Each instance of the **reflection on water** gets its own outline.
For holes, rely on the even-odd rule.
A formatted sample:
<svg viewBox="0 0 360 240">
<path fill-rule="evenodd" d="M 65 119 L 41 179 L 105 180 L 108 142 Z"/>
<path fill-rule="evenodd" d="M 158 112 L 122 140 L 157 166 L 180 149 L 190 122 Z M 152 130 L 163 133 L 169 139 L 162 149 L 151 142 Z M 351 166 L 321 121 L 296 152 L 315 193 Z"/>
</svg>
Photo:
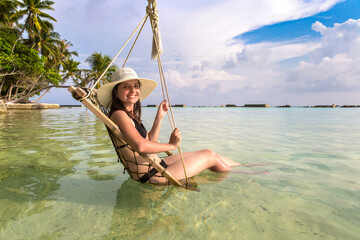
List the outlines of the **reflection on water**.
<svg viewBox="0 0 360 240">
<path fill-rule="evenodd" d="M 112 222 L 109 230 L 109 234 L 104 237 L 111 239 L 117 238 L 122 239 L 133 239 L 137 238 L 144 239 L 148 239 L 151 235 L 160 231 L 169 231 L 173 228 L 180 228 L 184 229 L 185 225 L 185 216 L 179 216 L 175 214 L 166 214 L 162 208 L 166 208 L 166 202 L 173 197 L 177 190 L 174 186 L 160 187 L 156 187 L 145 185 L 141 185 L 130 179 L 123 182 L 117 193 L 116 204 L 113 210 L 112 217 Z"/>
<path fill-rule="evenodd" d="M 261 166 L 236 168 L 237 173 L 219 174 L 205 171 L 193 179 L 202 191 L 196 192 L 170 186 L 157 186 L 143 185 L 122 174 L 123 168 L 116 161 L 116 155 L 103 124 L 82 108 L 30 111 L 11 111 L 0 116 L 0 239 L 132 239 L 136 238 L 153 239 L 351 239 L 359 239 L 360 219 L 360 147 L 360 113 L 358 109 L 258 109 L 190 108 L 174 109 L 178 127 L 182 130 L 184 139 L 182 147 L 184 152 L 208 147 L 240 163 L 265 163 Z M 143 116 L 145 127 L 150 128 L 156 109 L 144 108 Z M 165 120 L 160 139 L 164 142 L 168 141 L 169 125 Z M 264 175 L 241 174 L 254 171 L 269 171 Z"/>
</svg>

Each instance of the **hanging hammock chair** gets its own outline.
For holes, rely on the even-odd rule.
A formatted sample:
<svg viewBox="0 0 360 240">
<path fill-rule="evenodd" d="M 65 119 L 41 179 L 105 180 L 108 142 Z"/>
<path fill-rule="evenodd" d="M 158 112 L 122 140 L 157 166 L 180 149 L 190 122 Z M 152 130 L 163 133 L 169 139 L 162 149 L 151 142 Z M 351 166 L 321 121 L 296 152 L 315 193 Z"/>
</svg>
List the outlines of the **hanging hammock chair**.
<svg viewBox="0 0 360 240">
<path fill-rule="evenodd" d="M 123 69 L 145 24 L 147 19 L 150 18 L 153 35 L 153 40 L 151 58 L 153 59 L 157 59 L 161 83 L 163 95 L 164 99 L 168 100 L 171 116 L 167 112 L 172 130 L 176 128 L 175 121 L 167 88 L 160 58 L 162 51 L 162 47 L 159 29 L 158 20 L 159 21 L 156 0 L 148 0 L 148 5 L 146 9 L 146 14 L 139 24 L 102 74 L 97 81 L 93 84 L 92 88 L 83 88 L 72 86 L 68 88 L 74 98 L 82 103 L 104 123 L 114 146 L 114 148 L 118 156 L 118 161 L 122 163 L 124 168 L 133 179 L 139 181 L 141 175 L 147 174 L 149 178 L 148 183 L 152 183 L 151 180 L 152 177 L 164 177 L 172 184 L 189 189 L 190 185 L 187 176 L 184 160 L 182 154 L 181 147 L 177 148 L 181 157 L 184 170 L 186 183 L 182 183 L 171 175 L 163 165 L 158 155 L 154 154 L 143 154 L 135 151 L 124 139 L 124 137 L 118 126 L 110 119 L 109 112 L 109 108 L 100 105 L 100 104 L 96 97 L 96 90 L 93 89 L 99 82 L 127 44 L 140 27 L 141 27 L 127 56 L 122 67 Z M 147 165 L 149 172 L 139 172 L 137 168 L 141 165 Z M 147 163 L 139 163 L 136 158 L 139 156 L 144 159 Z M 131 160 L 129 157 L 129 153 L 133 156 Z M 167 155 L 171 155 L 171 153 L 167 151 Z"/>
</svg>

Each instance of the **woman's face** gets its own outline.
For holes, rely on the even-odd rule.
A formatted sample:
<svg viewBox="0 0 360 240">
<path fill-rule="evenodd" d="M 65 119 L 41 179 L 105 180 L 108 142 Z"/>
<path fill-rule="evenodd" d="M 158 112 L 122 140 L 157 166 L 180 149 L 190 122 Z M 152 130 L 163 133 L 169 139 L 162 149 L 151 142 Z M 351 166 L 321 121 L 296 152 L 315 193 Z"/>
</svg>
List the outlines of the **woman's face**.
<svg viewBox="0 0 360 240">
<path fill-rule="evenodd" d="M 119 99 L 124 105 L 126 108 L 126 106 L 135 104 L 140 98 L 140 84 L 139 80 L 130 80 L 119 84 L 117 87 L 117 91 L 116 94 Z"/>
</svg>

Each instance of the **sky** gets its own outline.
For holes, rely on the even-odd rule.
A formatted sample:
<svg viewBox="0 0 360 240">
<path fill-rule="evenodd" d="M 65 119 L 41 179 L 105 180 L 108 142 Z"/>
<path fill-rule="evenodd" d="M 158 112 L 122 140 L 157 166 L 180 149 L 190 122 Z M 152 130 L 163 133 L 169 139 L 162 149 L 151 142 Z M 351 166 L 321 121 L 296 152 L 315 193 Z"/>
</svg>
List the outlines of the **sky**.
<svg viewBox="0 0 360 240">
<path fill-rule="evenodd" d="M 296 106 L 333 104 L 342 105 L 360 105 L 360 1 L 356 0 L 199 0 L 174 0 L 168 1 L 158 0 L 159 22 L 164 51 L 161 57 L 170 98 L 172 104 L 184 104 L 188 106 L 217 106 L 229 104 L 243 105 L 253 103 L 266 103 L 272 106 L 287 105 Z M 113 58 L 145 15 L 147 0 L 55 0 L 54 11 L 49 13 L 56 18 L 55 29 L 62 37 L 73 44 L 72 50 L 78 51 L 79 55 L 75 60 L 80 61 L 82 68 L 90 68 L 84 60 L 94 52 L 100 52 Z M 149 97 L 143 101 L 143 105 L 160 103 L 162 97 L 157 62 L 150 59 L 152 38 L 150 25 L 148 21 L 143 30 L 126 66 L 135 69 L 140 77 L 153 79 L 160 84 Z M 78 104 L 65 89 L 52 89 L 40 102 L 66 104 Z M 116 60 L 115 64 L 121 67 L 130 48 L 130 43 Z M 71 81 L 65 85 L 72 85 Z"/>
</svg>

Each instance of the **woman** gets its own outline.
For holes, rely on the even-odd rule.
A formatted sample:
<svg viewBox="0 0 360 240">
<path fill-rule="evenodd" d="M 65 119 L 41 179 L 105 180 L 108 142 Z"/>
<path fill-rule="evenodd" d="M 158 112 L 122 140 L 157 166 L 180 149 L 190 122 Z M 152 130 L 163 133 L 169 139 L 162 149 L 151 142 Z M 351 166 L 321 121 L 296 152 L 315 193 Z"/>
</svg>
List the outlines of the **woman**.
<svg viewBox="0 0 360 240">
<path fill-rule="evenodd" d="M 151 130 L 148 133 L 141 122 L 141 101 L 147 97 L 157 85 L 155 81 L 138 77 L 135 71 L 129 68 L 123 68 L 116 71 L 112 76 L 112 82 L 104 85 L 98 91 L 98 99 L 101 105 L 110 107 L 110 117 L 112 121 L 118 125 L 127 143 L 137 152 L 147 154 L 154 154 L 167 151 L 176 150 L 179 146 L 182 139 L 181 132 L 177 128 L 172 132 L 168 143 L 157 143 L 163 118 L 169 109 L 168 104 L 166 100 L 162 101 L 159 107 Z M 217 172 L 226 172 L 231 170 L 231 167 L 241 165 L 219 155 L 211 150 L 207 149 L 198 151 L 183 153 L 186 168 L 187 176 L 191 177 L 207 169 Z M 121 146 L 125 159 L 132 159 L 127 161 L 127 169 L 132 178 L 141 182 L 161 183 L 168 181 L 163 177 L 158 177 L 160 176 L 155 169 L 149 169 L 147 162 L 128 148 Z M 175 154 L 162 160 L 160 164 L 168 170 L 176 179 L 180 180 L 185 178 L 180 154 Z"/>
</svg>

